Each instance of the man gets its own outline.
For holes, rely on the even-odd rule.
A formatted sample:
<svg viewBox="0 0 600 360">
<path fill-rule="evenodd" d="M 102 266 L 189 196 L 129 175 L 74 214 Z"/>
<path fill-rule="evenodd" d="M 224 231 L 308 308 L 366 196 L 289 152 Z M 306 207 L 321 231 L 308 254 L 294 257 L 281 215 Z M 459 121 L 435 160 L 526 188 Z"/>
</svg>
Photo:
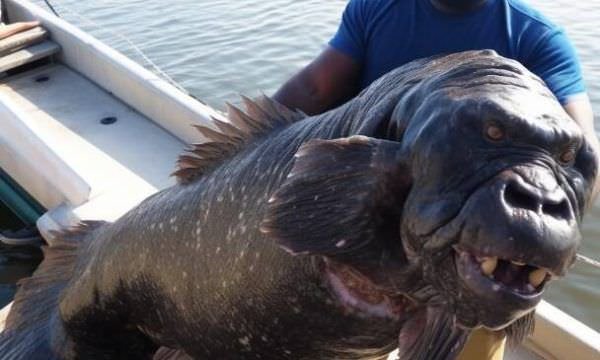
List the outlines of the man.
<svg viewBox="0 0 600 360">
<path fill-rule="evenodd" d="M 595 149 L 600 149 L 595 135 L 591 104 L 585 92 L 580 66 L 573 47 L 563 32 L 541 14 L 519 0 L 351 0 L 344 13 L 341 25 L 329 45 L 316 59 L 294 76 L 279 89 L 274 98 L 288 107 L 300 109 L 309 114 L 321 113 L 345 102 L 386 72 L 415 59 L 439 54 L 478 49 L 493 49 L 501 55 L 518 60 L 531 71 L 541 77 L 554 93 L 567 112 L 582 128 L 586 137 Z"/>
</svg>

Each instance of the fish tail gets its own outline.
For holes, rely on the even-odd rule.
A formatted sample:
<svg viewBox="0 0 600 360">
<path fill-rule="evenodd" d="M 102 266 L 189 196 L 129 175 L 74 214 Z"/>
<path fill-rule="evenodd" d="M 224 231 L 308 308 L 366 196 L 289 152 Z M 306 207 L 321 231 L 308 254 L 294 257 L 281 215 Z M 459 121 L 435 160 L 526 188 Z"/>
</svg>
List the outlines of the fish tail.
<svg viewBox="0 0 600 360">
<path fill-rule="evenodd" d="M 4 323 L 4 328 L 0 336 L 0 359 L 61 359 L 69 345 L 59 315 L 58 307 L 60 295 L 73 275 L 77 256 L 78 250 L 88 234 L 106 223 L 101 221 L 86 221 L 69 230 L 52 233 L 55 237 L 51 243 L 43 248 L 44 259 L 32 276 L 22 280 L 18 283 L 19 287 L 13 303 Z"/>
</svg>

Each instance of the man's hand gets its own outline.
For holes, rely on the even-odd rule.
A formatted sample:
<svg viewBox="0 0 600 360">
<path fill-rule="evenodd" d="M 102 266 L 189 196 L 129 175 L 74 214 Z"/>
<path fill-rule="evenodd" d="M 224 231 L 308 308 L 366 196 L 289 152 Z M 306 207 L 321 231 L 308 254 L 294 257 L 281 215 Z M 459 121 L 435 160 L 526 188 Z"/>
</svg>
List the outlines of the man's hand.
<svg viewBox="0 0 600 360">
<path fill-rule="evenodd" d="M 596 135 L 594 125 L 594 118 L 593 111 L 589 99 L 586 94 L 585 96 L 577 97 L 563 105 L 567 113 L 579 124 L 583 131 L 586 140 L 598 155 L 600 158 L 600 144 Z M 592 199 L 594 199 L 600 190 L 600 176 L 598 176 L 596 183 L 593 188 Z"/>
<path fill-rule="evenodd" d="M 337 106 L 355 96 L 358 90 L 358 84 L 361 69 L 360 65 L 350 57 L 328 46 L 319 56 L 282 86 L 274 95 L 275 100 L 292 109 L 298 109 L 310 115 L 319 114 Z"/>
</svg>

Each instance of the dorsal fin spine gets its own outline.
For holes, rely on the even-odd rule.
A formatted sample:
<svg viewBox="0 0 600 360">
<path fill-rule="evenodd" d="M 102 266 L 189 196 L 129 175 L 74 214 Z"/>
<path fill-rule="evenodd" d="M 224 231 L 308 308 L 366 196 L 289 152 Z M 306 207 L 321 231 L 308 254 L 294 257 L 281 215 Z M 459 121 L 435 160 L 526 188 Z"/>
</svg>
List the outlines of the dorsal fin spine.
<svg viewBox="0 0 600 360">
<path fill-rule="evenodd" d="M 192 144 L 177 160 L 177 168 L 173 174 L 180 184 L 190 183 L 199 177 L 206 171 L 238 152 L 250 142 L 266 134 L 276 127 L 283 126 L 302 119 L 308 116 L 298 111 L 293 111 L 266 96 L 263 95 L 254 101 L 244 96 L 241 97 L 247 111 L 227 103 L 228 115 L 228 122 L 212 117 L 213 126 L 201 125 L 192 125 L 207 139 L 205 143 Z"/>
</svg>

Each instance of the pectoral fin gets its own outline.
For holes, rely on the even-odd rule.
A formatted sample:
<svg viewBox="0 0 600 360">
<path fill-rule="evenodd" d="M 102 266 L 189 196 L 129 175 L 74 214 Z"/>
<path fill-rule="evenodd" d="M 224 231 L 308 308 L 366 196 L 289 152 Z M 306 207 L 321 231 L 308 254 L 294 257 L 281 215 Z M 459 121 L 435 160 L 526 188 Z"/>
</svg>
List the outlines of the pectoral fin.
<svg viewBox="0 0 600 360">
<path fill-rule="evenodd" d="M 453 317 L 441 309 L 428 307 L 422 309 L 416 313 L 403 325 L 399 338 L 398 359 L 429 360 L 448 360 L 455 359 L 464 346 L 470 334 L 471 330 L 463 329 L 458 327 L 454 324 Z"/>
<path fill-rule="evenodd" d="M 286 180 L 270 199 L 267 215 L 261 225 L 261 231 L 275 239 L 292 254 L 318 254 L 353 261 L 361 259 L 365 261 L 378 260 L 385 247 L 383 243 L 386 238 L 399 243 L 398 227 L 403 204 L 410 186 L 410 175 L 401 155 L 399 143 L 360 136 L 332 140 L 312 140 L 303 145 L 297 152 L 294 165 Z"/>
</svg>

